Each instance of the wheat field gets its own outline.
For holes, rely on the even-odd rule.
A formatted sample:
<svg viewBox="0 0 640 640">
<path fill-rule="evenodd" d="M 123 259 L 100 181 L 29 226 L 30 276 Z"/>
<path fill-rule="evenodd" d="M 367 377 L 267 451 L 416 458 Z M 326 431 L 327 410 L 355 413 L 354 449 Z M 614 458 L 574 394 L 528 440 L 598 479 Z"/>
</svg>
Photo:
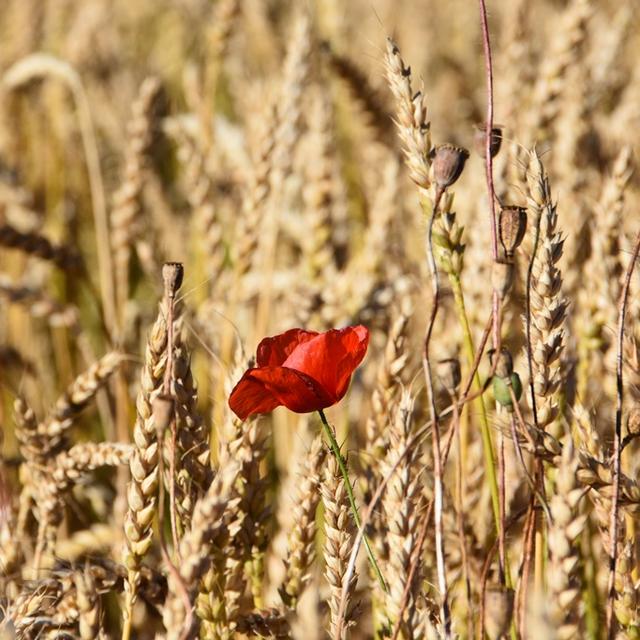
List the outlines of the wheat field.
<svg viewBox="0 0 640 640">
<path fill-rule="evenodd" d="M 640 301 L 640 180 L 634 169 L 640 142 L 640 11 L 631 0 L 453 0 L 3 0 L 0 7 L 0 639 L 207 639 L 260 638 L 325 639 L 640 639 Z M 324 345 L 357 333 L 359 353 L 347 342 L 310 355 L 296 370 L 289 349 L 275 362 L 280 335 Z"/>
</svg>

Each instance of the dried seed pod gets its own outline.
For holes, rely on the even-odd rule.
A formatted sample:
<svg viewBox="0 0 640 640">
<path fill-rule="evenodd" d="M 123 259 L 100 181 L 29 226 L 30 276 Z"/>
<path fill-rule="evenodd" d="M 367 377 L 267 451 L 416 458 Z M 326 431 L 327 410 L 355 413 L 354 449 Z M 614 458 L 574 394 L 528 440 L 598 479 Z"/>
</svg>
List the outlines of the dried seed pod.
<svg viewBox="0 0 640 640">
<path fill-rule="evenodd" d="M 461 174 L 464 168 L 466 161 L 469 157 L 469 153 L 467 149 L 446 143 L 437 146 L 433 152 L 433 178 L 438 188 L 443 190 L 454 184 Z"/>
<path fill-rule="evenodd" d="M 456 358 L 448 358 L 437 361 L 437 373 L 443 385 L 450 395 L 454 396 L 461 381 L 461 370 L 459 360 Z"/>
<path fill-rule="evenodd" d="M 498 293 L 500 300 L 504 300 L 504 299 L 510 290 L 513 283 L 514 275 L 514 266 L 512 262 L 501 260 L 497 260 L 492 263 L 491 280 L 493 289 Z"/>
<path fill-rule="evenodd" d="M 178 262 L 167 262 L 163 264 L 162 275 L 166 294 L 171 298 L 173 298 L 182 285 L 184 272 L 183 264 Z"/>
<path fill-rule="evenodd" d="M 504 206 L 499 213 L 499 237 L 507 259 L 512 258 L 515 251 L 522 242 L 526 231 L 527 217 L 526 208 L 518 206 Z"/>
<path fill-rule="evenodd" d="M 497 640 L 505 636 L 508 632 L 511 622 L 513 613 L 514 595 L 513 590 L 500 585 L 495 585 L 487 588 L 485 595 L 485 631 L 490 640 Z"/>
<path fill-rule="evenodd" d="M 506 347 L 502 347 L 498 356 L 495 369 L 495 375 L 501 378 L 508 378 L 513 372 L 513 359 L 511 353 Z M 488 353 L 492 367 L 494 365 L 495 350 L 491 349 Z"/>
<path fill-rule="evenodd" d="M 486 145 L 486 124 L 476 124 L 474 127 L 474 147 L 478 154 L 483 158 L 485 157 Z M 502 125 L 494 125 L 491 130 L 490 151 L 492 158 L 496 156 L 500 151 L 502 140 Z"/>
</svg>

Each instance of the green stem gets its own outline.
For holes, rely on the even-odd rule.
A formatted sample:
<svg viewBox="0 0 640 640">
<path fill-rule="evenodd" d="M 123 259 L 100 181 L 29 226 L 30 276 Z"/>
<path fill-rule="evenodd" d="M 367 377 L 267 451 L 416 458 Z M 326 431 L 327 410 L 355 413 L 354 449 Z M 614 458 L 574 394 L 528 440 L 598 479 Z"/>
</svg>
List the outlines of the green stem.
<svg viewBox="0 0 640 640">
<path fill-rule="evenodd" d="M 329 442 L 334 455 L 337 461 L 345 484 L 353 518 L 357 527 L 361 528 L 361 522 L 356 504 L 352 485 L 349 476 L 345 458 L 341 454 L 340 447 L 322 409 L 319 409 L 318 412 L 320 416 L 325 434 Z M 366 535 L 363 538 L 369 560 L 373 570 L 384 592 L 388 593 L 386 584 L 375 558 Z"/>
<path fill-rule="evenodd" d="M 500 516 L 498 484 L 495 467 L 495 458 L 489 424 L 483 396 L 479 395 L 476 402 L 481 424 L 481 434 L 483 445 L 485 468 L 489 481 L 496 532 L 500 531 Z M 469 323 L 460 279 L 458 275 L 450 274 L 450 280 L 460 324 L 462 328 L 465 350 L 470 366 L 473 366 L 475 358 L 475 351 Z M 474 382 L 477 389 L 482 391 L 482 383 L 477 369 L 474 375 Z"/>
<path fill-rule="evenodd" d="M 495 458 L 489 423 L 483 396 L 481 393 L 475 402 L 480 416 L 485 468 L 489 480 L 496 535 L 500 535 L 501 526 L 499 492 L 498 483 L 495 466 Z M 457 274 L 448 274 L 453 293 L 460 324 L 463 330 L 464 345 L 469 365 L 473 366 L 476 354 L 465 305 L 463 292 L 460 279 Z M 505 558 L 505 578 L 507 587 L 513 587 L 513 582 L 510 571 L 508 554 Z M 477 368 L 474 375 L 474 384 L 480 392 L 483 386 Z M 513 637 L 513 627 L 511 631 Z"/>
</svg>

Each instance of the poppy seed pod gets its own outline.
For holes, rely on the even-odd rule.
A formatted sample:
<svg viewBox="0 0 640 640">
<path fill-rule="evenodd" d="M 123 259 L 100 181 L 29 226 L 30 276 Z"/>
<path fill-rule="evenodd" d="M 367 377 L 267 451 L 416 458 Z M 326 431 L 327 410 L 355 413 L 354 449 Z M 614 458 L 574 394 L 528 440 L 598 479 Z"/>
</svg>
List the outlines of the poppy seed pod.
<svg viewBox="0 0 640 640">
<path fill-rule="evenodd" d="M 505 636 L 508 632 L 512 620 L 514 599 L 514 591 L 501 585 L 495 585 L 487 588 L 485 595 L 485 632 L 490 640 L 497 640 Z"/>
<path fill-rule="evenodd" d="M 461 174 L 464 168 L 466 161 L 469 157 L 469 153 L 467 149 L 446 143 L 438 145 L 433 152 L 433 178 L 438 188 L 445 189 L 454 184 Z"/>
<path fill-rule="evenodd" d="M 497 260 L 492 263 L 491 282 L 493 288 L 498 294 L 500 300 L 504 300 L 507 294 L 510 290 L 513 283 L 514 275 L 514 267 L 513 263 L 508 261 Z"/>
<path fill-rule="evenodd" d="M 485 157 L 486 145 L 486 124 L 478 124 L 474 126 L 474 147 L 478 154 L 483 158 Z M 500 151 L 502 140 L 502 129 L 501 125 L 496 125 L 492 127 L 491 133 L 490 148 L 491 158 L 495 157 Z"/>
<path fill-rule="evenodd" d="M 513 372 L 513 359 L 511 353 L 506 347 L 502 347 L 498 356 L 495 369 L 495 375 L 501 378 L 508 378 Z M 495 350 L 491 349 L 489 353 L 490 362 L 493 367 L 495 356 Z"/>
<path fill-rule="evenodd" d="M 518 373 L 512 372 L 510 376 L 503 378 L 497 375 L 493 375 L 492 382 L 493 391 L 496 402 L 510 412 L 514 411 L 513 401 L 511 395 L 511 389 L 517 402 L 522 394 L 522 384 Z"/>
<path fill-rule="evenodd" d="M 182 263 L 176 262 L 167 262 L 163 264 L 162 275 L 166 294 L 170 297 L 174 297 L 181 286 L 183 281 L 184 269 Z"/>
<path fill-rule="evenodd" d="M 499 213 L 499 237 L 507 259 L 509 259 L 513 257 L 515 251 L 523 241 L 526 230 L 527 220 L 526 208 L 518 206 L 504 206 Z"/>
<path fill-rule="evenodd" d="M 449 358 L 438 361 L 437 366 L 437 374 L 446 390 L 453 396 L 460 384 L 461 380 L 461 370 L 459 360 L 456 358 Z"/>
</svg>

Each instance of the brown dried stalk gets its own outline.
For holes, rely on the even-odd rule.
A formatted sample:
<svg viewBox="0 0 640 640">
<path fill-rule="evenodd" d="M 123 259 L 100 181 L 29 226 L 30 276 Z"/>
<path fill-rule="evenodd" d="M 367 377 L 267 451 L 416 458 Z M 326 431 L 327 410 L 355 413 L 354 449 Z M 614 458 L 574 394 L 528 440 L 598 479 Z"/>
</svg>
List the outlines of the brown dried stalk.
<svg viewBox="0 0 640 640">
<path fill-rule="evenodd" d="M 391 39 L 388 39 L 385 62 L 387 79 L 396 100 L 398 118 L 396 122 L 410 176 L 419 188 L 422 198 L 427 199 L 426 191 L 431 184 L 429 173 L 431 166 L 429 161 L 430 143 L 429 124 L 427 120 L 426 100 L 420 91 L 412 96 L 410 69 L 405 66 L 398 49 Z M 433 227 L 440 200 L 448 184 L 442 185 L 438 183 L 428 224 L 426 243 L 427 260 L 431 276 L 432 294 L 432 306 L 424 340 L 423 367 L 429 399 L 432 424 L 432 440 L 434 475 L 434 492 L 435 504 L 434 508 L 438 585 L 441 599 L 441 616 L 447 638 L 450 632 L 450 616 L 448 604 L 447 585 L 444 561 L 444 545 L 442 531 L 442 503 L 443 493 L 442 482 L 443 473 L 440 450 L 440 438 L 430 359 L 430 346 L 432 334 L 439 308 L 440 289 L 438 271 L 433 252 Z"/>
</svg>

